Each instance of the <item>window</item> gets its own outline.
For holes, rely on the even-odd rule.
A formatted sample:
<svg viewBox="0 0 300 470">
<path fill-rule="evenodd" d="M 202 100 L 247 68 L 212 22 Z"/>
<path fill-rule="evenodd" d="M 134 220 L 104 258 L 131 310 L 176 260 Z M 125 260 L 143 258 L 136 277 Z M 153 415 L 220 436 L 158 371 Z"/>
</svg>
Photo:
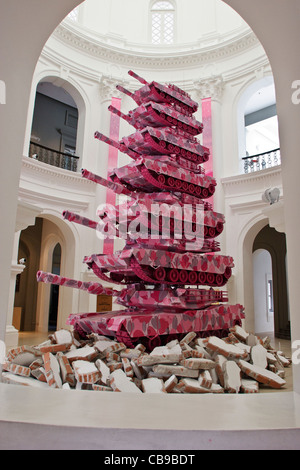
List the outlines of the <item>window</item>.
<svg viewBox="0 0 300 470">
<path fill-rule="evenodd" d="M 78 7 L 75 8 L 75 9 L 71 11 L 68 15 L 68 18 L 74 21 L 78 21 Z"/>
<path fill-rule="evenodd" d="M 153 4 L 151 11 L 151 32 L 152 44 L 160 45 L 161 44 L 172 44 L 174 41 L 174 20 L 175 12 L 174 7 L 172 3 L 168 1 L 158 1 Z"/>
</svg>

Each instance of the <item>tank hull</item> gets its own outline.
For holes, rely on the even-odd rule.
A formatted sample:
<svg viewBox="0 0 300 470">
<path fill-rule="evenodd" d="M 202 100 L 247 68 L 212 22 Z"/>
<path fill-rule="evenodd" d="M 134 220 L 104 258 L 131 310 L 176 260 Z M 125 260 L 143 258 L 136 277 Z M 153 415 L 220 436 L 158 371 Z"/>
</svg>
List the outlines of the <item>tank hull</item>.
<svg viewBox="0 0 300 470">
<path fill-rule="evenodd" d="M 219 255 L 191 253 L 181 253 L 164 250 L 158 250 L 140 247 L 125 249 L 120 252 L 107 255 L 95 254 L 85 258 L 84 261 L 88 266 L 99 278 L 120 284 L 124 284 L 142 282 L 147 284 L 186 285 L 220 287 L 225 285 L 231 276 L 234 264 L 232 257 Z"/>
<path fill-rule="evenodd" d="M 138 343 L 144 344 L 150 350 L 159 344 L 166 344 L 170 339 L 179 338 L 192 331 L 196 333 L 198 337 L 204 337 L 212 335 L 223 336 L 227 336 L 230 328 L 237 324 L 241 325 L 241 321 L 244 317 L 244 310 L 242 306 L 238 304 L 236 305 L 216 305 L 200 310 L 186 310 L 182 312 L 170 312 L 163 309 L 154 311 L 146 309 L 142 311 L 123 310 L 112 312 L 79 314 L 70 316 L 68 322 L 83 338 L 93 333 L 113 337 L 122 342 L 128 347 L 133 347 Z"/>
</svg>

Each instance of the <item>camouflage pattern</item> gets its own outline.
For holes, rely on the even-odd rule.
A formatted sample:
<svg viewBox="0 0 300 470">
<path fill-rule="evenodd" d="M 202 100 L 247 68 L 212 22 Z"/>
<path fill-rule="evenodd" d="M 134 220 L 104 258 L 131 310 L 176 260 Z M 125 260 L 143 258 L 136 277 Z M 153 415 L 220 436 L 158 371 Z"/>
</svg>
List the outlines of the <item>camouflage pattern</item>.
<svg viewBox="0 0 300 470">
<path fill-rule="evenodd" d="M 200 334 L 204 332 L 208 334 L 217 330 L 227 331 L 236 324 L 239 324 L 244 317 L 244 310 L 242 306 L 238 304 L 236 305 L 230 305 L 212 306 L 202 310 L 187 310 L 183 313 L 173 313 L 163 309 L 155 311 L 151 310 L 147 310 L 134 312 L 121 311 L 109 312 L 99 314 L 95 313 L 90 313 L 75 315 L 71 315 L 68 320 L 68 323 L 83 336 L 93 333 L 111 336 L 118 338 L 122 331 L 126 332 L 130 338 L 135 339 L 139 341 L 143 338 L 153 338 L 159 336 L 163 336 L 176 335 L 193 331 Z"/>
<path fill-rule="evenodd" d="M 201 134 L 203 130 L 203 124 L 195 119 L 194 117 L 185 115 L 175 109 L 172 106 L 155 103 L 150 101 L 149 103 L 143 104 L 131 111 L 126 115 L 121 112 L 112 106 L 109 106 L 108 110 L 117 115 L 125 120 L 134 127 L 140 130 L 148 126 L 153 127 L 174 127 L 182 131 L 187 133 L 187 138 L 191 138 L 189 134 L 194 135 Z"/>
<path fill-rule="evenodd" d="M 136 131 L 116 142 L 97 131 L 94 136 L 132 157 L 133 162 L 121 168 L 114 168 L 107 180 L 86 170 L 82 170 L 82 176 L 113 191 L 117 194 L 130 198 L 114 207 L 106 205 L 99 206 L 97 212 L 98 222 L 64 210 L 63 218 L 97 231 L 98 237 L 120 237 L 125 240 L 124 249 L 110 254 L 88 254 L 83 260 L 100 280 L 117 285 L 119 289 L 107 288 L 100 283 L 88 283 L 39 272 L 38 281 L 81 289 L 95 295 L 104 294 L 113 296 L 124 309 L 111 312 L 71 314 L 67 322 L 83 337 L 96 333 L 113 337 L 130 347 L 136 343 L 146 341 L 149 348 L 153 341 L 165 341 L 172 336 L 178 337 L 194 330 L 199 337 L 213 334 L 222 335 L 245 318 L 244 309 L 241 305 L 228 305 L 227 293 L 221 289 L 230 279 L 234 265 L 233 257 L 216 253 L 221 250 L 215 238 L 222 232 L 225 220 L 223 215 L 213 211 L 211 204 L 205 201 L 215 192 L 216 180 L 206 174 L 200 164 L 208 160 L 210 153 L 195 136 L 203 131 L 203 125 L 192 116 L 199 106 L 186 92 L 173 85 L 162 85 L 156 82 L 149 83 L 130 70 L 129 75 L 140 81 L 143 86 L 133 94 L 121 86 L 116 87 L 134 99 L 139 106 L 126 115 L 110 106 L 110 111 L 117 114 L 135 127 Z"/>
</svg>

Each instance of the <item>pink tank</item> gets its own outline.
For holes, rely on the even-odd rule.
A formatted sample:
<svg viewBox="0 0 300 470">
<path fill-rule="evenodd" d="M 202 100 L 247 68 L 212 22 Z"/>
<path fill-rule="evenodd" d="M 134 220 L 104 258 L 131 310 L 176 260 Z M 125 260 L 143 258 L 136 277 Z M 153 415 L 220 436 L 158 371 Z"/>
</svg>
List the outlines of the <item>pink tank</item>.
<svg viewBox="0 0 300 470">
<path fill-rule="evenodd" d="M 232 257 L 220 253 L 220 245 L 216 238 L 222 233 L 225 221 L 223 214 L 215 212 L 207 200 L 215 192 L 216 182 L 214 178 L 205 174 L 201 164 L 209 159 L 210 152 L 194 137 L 202 132 L 204 126 L 193 117 L 199 105 L 186 93 L 174 85 L 162 85 L 156 82 L 147 82 L 130 70 L 129 74 L 139 80 L 143 86 L 133 94 L 118 85 L 117 88 L 133 98 L 138 107 L 126 115 L 112 107 L 108 109 L 123 118 L 135 128 L 135 132 L 115 142 L 97 131 L 94 136 L 130 156 L 133 160 L 130 164 L 114 169 L 107 180 L 85 169 L 81 171 L 83 177 L 111 189 L 117 194 L 127 196 L 127 200 L 115 206 L 105 205 L 99 207 L 96 222 L 66 210 L 62 216 L 72 223 L 77 223 L 97 231 L 100 237 L 117 237 L 125 240 L 124 248 L 111 254 L 95 253 L 87 254 L 83 261 L 98 278 L 106 283 L 115 285 L 116 289 L 104 286 L 100 283 L 87 283 L 39 272 L 38 281 L 62 285 L 84 290 L 95 295 L 103 294 L 113 296 L 122 309 L 110 312 L 71 314 L 67 322 L 84 337 L 92 333 L 104 334 L 122 341 L 130 348 L 140 341 L 150 349 L 175 337 L 179 339 L 189 331 L 195 331 L 199 336 L 216 335 L 220 336 L 227 335 L 229 329 L 244 318 L 244 308 L 239 304 L 229 306 L 227 292 L 221 290 L 231 277 L 234 261 Z"/>
</svg>

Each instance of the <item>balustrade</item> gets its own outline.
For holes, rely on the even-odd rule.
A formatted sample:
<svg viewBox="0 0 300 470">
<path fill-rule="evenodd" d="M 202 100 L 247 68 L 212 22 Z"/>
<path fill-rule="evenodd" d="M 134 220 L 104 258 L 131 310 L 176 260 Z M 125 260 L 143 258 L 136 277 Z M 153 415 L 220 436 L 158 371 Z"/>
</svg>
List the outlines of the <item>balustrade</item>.
<svg viewBox="0 0 300 470">
<path fill-rule="evenodd" d="M 79 157 L 70 153 L 66 153 L 55 150 L 33 142 L 30 142 L 29 157 L 36 159 L 41 162 L 64 169 L 75 172 L 77 172 L 77 168 Z"/>
<path fill-rule="evenodd" d="M 244 173 L 249 173 L 258 171 L 277 166 L 281 164 L 280 148 L 278 148 L 273 150 L 259 154 L 245 157 L 242 159 L 244 163 Z"/>
</svg>

